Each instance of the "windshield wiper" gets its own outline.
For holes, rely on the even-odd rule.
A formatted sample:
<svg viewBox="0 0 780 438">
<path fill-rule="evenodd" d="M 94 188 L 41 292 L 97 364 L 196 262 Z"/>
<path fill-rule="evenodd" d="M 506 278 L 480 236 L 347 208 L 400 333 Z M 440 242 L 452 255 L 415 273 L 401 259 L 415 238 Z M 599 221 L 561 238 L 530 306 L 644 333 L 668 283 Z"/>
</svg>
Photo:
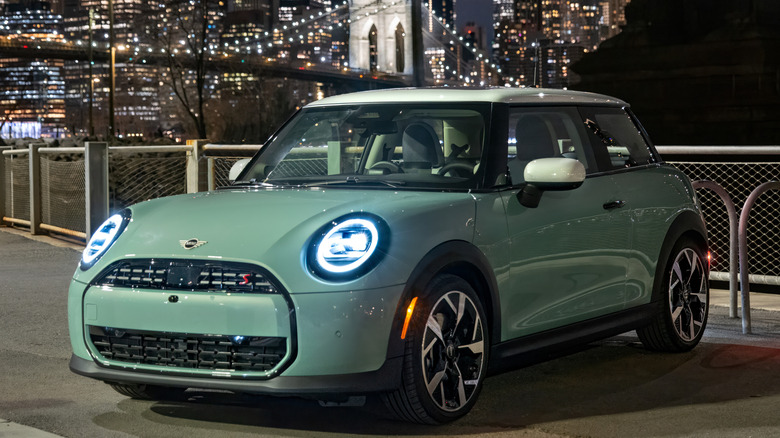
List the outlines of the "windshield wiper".
<svg viewBox="0 0 780 438">
<path fill-rule="evenodd" d="M 406 185 L 406 182 L 402 181 L 390 181 L 379 179 L 361 179 L 355 176 L 351 176 L 343 180 L 335 180 L 314 182 L 300 185 L 303 187 L 330 186 L 337 185 L 343 186 L 352 185 L 358 186 L 359 185 L 383 185 L 391 188 L 395 188 Z"/>
<path fill-rule="evenodd" d="M 255 179 L 254 178 L 248 181 L 244 180 L 235 181 L 229 186 L 227 187 L 234 186 L 257 186 L 270 187 L 275 185 L 267 182 L 259 182 Z"/>
</svg>

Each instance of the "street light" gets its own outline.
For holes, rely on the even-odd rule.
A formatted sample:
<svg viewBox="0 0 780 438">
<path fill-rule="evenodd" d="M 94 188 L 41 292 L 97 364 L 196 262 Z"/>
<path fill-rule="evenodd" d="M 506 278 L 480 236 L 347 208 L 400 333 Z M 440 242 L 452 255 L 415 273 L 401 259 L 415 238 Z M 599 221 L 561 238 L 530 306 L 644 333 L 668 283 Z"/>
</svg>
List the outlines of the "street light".
<svg viewBox="0 0 780 438">
<path fill-rule="evenodd" d="M 110 72 L 109 103 L 109 138 L 113 138 L 115 134 L 115 118 L 114 109 L 115 87 L 115 65 L 116 51 L 114 37 L 114 15 L 113 0 L 108 0 L 109 24 L 109 36 L 110 58 L 110 64 L 109 68 Z"/>
</svg>

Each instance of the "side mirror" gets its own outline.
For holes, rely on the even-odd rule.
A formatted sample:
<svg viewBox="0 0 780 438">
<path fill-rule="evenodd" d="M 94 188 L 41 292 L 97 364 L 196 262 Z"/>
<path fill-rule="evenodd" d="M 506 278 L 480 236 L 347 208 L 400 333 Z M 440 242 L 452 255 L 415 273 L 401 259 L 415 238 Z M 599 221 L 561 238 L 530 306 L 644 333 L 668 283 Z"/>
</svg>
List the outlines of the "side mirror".
<svg viewBox="0 0 780 438">
<path fill-rule="evenodd" d="M 527 164 L 524 171 L 524 178 L 527 183 L 533 185 L 542 190 L 570 190 L 579 187 L 584 181 L 586 176 L 586 172 L 584 167 L 580 161 L 569 158 L 542 158 L 534 160 Z"/>
<path fill-rule="evenodd" d="M 230 183 L 232 183 L 237 180 L 238 177 L 250 161 L 249 157 L 238 161 L 234 163 L 230 169 L 228 178 Z"/>
<path fill-rule="evenodd" d="M 525 186 L 517 195 L 519 202 L 524 206 L 530 208 L 538 207 L 543 191 L 550 190 L 571 190 L 581 186 L 585 179 L 586 173 L 584 166 L 577 160 L 569 158 L 540 158 L 527 164 L 524 171 Z"/>
</svg>

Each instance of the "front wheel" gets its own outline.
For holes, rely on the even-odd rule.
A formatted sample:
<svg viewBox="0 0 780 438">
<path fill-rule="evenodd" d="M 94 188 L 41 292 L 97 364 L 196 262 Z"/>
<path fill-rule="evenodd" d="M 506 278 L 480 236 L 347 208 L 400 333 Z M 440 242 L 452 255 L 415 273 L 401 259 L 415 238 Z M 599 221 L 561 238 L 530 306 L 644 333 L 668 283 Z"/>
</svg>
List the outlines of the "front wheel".
<svg viewBox="0 0 780 438">
<path fill-rule="evenodd" d="M 453 421 L 467 414 L 476 402 L 486 373 L 489 341 L 484 310 L 476 292 L 465 280 L 453 275 L 442 275 L 434 278 L 418 301 L 417 308 L 414 312 L 406 339 L 403 375 L 400 388 L 383 396 L 387 406 L 400 418 L 410 421 L 427 424 L 438 424 Z"/>
<path fill-rule="evenodd" d="M 708 270 L 706 266 L 706 257 L 700 246 L 690 239 L 682 238 L 674 247 L 666 264 L 663 277 L 656 280 L 661 290 L 660 312 L 651 324 L 636 331 L 644 346 L 651 350 L 677 352 L 688 351 L 699 343 L 707 323 L 709 298 Z"/>
</svg>

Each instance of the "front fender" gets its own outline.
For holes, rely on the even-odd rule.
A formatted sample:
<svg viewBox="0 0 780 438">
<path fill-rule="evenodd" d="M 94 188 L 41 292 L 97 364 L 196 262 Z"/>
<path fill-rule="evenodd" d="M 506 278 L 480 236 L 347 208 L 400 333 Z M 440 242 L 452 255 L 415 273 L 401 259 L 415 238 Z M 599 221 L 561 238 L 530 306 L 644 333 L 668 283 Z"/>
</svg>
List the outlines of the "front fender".
<svg viewBox="0 0 780 438">
<path fill-rule="evenodd" d="M 420 261 L 409 276 L 397 309 L 390 341 L 388 347 L 388 358 L 403 355 L 404 351 L 404 342 L 400 337 L 409 304 L 413 298 L 421 296 L 428 284 L 437 276 L 443 274 L 450 274 L 458 276 L 467 281 L 475 290 L 482 300 L 484 309 L 488 313 L 489 325 L 491 329 L 491 339 L 500 339 L 500 301 L 498 297 L 498 285 L 492 268 L 486 256 L 474 245 L 465 241 L 450 241 L 441 244 L 429 251 Z"/>
</svg>

